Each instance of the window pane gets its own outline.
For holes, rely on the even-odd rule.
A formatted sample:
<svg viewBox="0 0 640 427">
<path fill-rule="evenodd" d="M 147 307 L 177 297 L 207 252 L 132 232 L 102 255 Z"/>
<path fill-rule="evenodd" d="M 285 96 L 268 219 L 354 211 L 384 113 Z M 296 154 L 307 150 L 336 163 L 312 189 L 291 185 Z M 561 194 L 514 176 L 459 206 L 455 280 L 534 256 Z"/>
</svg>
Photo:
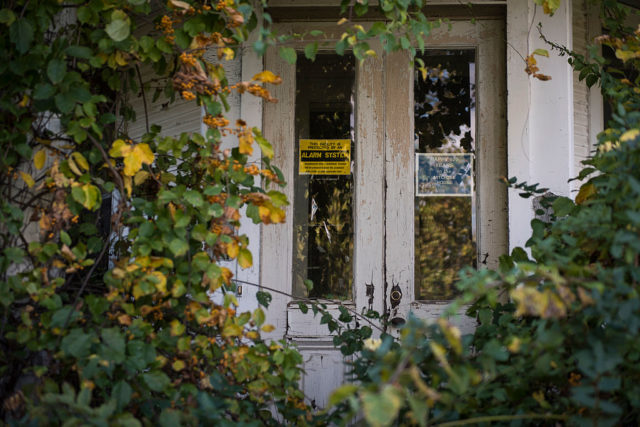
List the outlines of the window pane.
<svg viewBox="0 0 640 427">
<path fill-rule="evenodd" d="M 301 57 L 297 61 L 295 122 L 296 128 L 296 159 L 295 163 L 293 261 L 294 295 L 307 296 L 304 279 L 312 280 L 314 285 L 309 297 L 348 299 L 352 294 L 353 268 L 353 185 L 354 145 L 353 131 L 354 125 L 353 90 L 355 78 L 355 63 L 352 55 L 319 54 L 313 63 Z"/>
<path fill-rule="evenodd" d="M 458 270 L 464 266 L 476 266 L 477 256 L 475 237 L 475 171 L 474 164 L 475 142 L 475 49 L 459 49 L 455 50 L 428 50 L 418 58 L 424 62 L 424 68 L 417 60 L 414 81 L 414 113 L 415 127 L 414 144 L 416 155 L 415 240 L 415 292 L 417 300 L 447 300 L 456 296 L 455 284 Z"/>
</svg>

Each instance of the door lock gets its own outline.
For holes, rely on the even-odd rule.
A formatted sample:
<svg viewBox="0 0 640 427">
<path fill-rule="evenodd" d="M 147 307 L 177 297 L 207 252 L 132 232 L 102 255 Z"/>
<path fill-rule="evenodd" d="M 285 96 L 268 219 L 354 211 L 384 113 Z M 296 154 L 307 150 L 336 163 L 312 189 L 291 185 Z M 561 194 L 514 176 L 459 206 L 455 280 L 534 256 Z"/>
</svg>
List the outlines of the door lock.
<svg viewBox="0 0 640 427">
<path fill-rule="evenodd" d="M 391 308 L 395 308 L 399 305 L 403 295 L 400 287 L 397 283 L 392 287 L 390 295 Z"/>
</svg>

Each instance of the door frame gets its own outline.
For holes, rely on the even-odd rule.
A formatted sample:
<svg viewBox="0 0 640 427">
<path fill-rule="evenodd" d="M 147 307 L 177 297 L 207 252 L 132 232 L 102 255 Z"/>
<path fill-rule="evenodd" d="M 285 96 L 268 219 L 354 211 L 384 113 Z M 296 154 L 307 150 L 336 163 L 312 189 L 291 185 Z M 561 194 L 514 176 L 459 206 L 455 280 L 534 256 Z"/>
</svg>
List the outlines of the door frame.
<svg viewBox="0 0 640 427">
<path fill-rule="evenodd" d="M 468 21 L 453 21 L 451 30 L 444 28 L 433 32 L 428 38 L 428 48 L 441 49 L 455 49 L 474 48 L 476 53 L 475 81 L 476 85 L 475 184 L 477 264 L 479 268 L 497 268 L 500 256 L 508 251 L 508 219 L 507 188 L 499 179 L 507 175 L 506 70 L 505 22 L 501 19 L 485 19 L 472 23 Z M 404 61 L 393 56 L 408 56 L 401 52 L 387 56 L 385 89 L 386 107 L 385 116 L 387 139 L 385 145 L 385 170 L 387 194 L 385 206 L 386 215 L 385 230 L 387 247 L 385 251 L 385 309 L 390 318 L 406 319 L 410 312 L 422 319 L 433 321 L 445 313 L 449 300 L 419 301 L 415 299 L 414 272 L 414 191 L 411 183 L 414 179 L 415 167 L 413 144 L 401 144 L 402 141 L 413 141 L 414 128 L 413 93 L 413 71 L 401 65 Z M 473 331 L 475 319 L 465 317 L 463 307 L 452 320 L 465 332 Z M 399 289 L 403 297 L 394 309 L 391 299 L 392 289 Z M 407 188 L 412 188 L 410 194 L 405 194 Z M 404 236 L 411 236 L 409 244 Z M 396 193 L 401 197 L 388 197 Z M 411 109 L 407 113 L 407 102 Z M 412 260 L 408 266 L 406 260 Z"/>
<path fill-rule="evenodd" d="M 355 221 L 353 303 L 355 310 L 371 309 L 405 319 L 410 310 L 422 318 L 433 319 L 442 313 L 448 302 L 438 301 L 421 302 L 414 299 L 414 213 L 413 70 L 409 65 L 407 52 L 399 52 L 370 58 L 356 68 L 356 151 L 354 213 Z M 444 28 L 434 30 L 429 37 L 429 48 L 475 48 L 477 61 L 476 74 L 477 90 L 476 123 L 496 122 L 491 129 L 476 127 L 476 161 L 478 173 L 476 184 L 478 194 L 498 194 L 501 200 L 490 207 L 478 200 L 477 205 L 479 264 L 485 259 L 487 267 L 496 267 L 498 256 L 507 251 L 507 206 L 506 189 L 497 179 L 506 175 L 506 83 L 505 24 L 503 19 L 487 19 L 472 24 L 467 21 L 453 21 L 451 30 Z M 265 105 L 263 112 L 264 135 L 274 146 L 274 164 L 280 167 L 288 184 L 283 191 L 292 202 L 294 196 L 295 122 L 282 117 L 294 117 L 296 66 L 287 63 L 279 57 L 275 48 L 270 48 L 265 56 L 265 68 L 282 77 L 284 82 L 271 91 L 279 103 Z M 260 284 L 291 294 L 292 290 L 293 226 L 292 203 L 284 209 L 288 219 L 284 224 L 261 228 Z M 269 320 L 277 327 L 272 336 L 317 341 L 330 341 L 328 330 L 310 315 L 304 315 L 291 304 L 291 297 L 275 294 L 268 311 Z M 293 22 L 278 24 L 279 33 L 304 33 L 316 28 L 325 31 L 325 40 L 339 40 L 342 30 L 333 23 Z M 390 297 L 391 287 L 398 284 L 402 294 L 400 302 L 392 312 Z M 473 321 L 462 321 L 463 330 L 472 327 Z M 383 111 L 385 120 L 381 120 L 372 111 Z M 306 42 L 299 42 L 295 47 L 301 49 Z"/>
</svg>

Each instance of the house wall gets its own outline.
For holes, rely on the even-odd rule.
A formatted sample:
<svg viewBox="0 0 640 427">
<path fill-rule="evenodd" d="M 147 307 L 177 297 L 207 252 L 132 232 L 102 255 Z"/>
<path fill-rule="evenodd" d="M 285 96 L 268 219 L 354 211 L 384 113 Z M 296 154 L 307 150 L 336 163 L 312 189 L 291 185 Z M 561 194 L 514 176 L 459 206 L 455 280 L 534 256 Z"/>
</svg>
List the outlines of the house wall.
<svg viewBox="0 0 640 427">
<path fill-rule="evenodd" d="M 581 161 L 588 155 L 598 129 L 594 122 L 601 112 L 597 91 L 587 89 L 568 65 L 566 56 L 559 56 L 540 39 L 537 23 L 542 22 L 542 31 L 548 39 L 569 48 L 583 51 L 594 27 L 593 15 L 586 10 L 584 0 L 564 0 L 555 15 L 548 17 L 532 0 L 474 1 L 485 6 L 506 6 L 507 84 L 507 160 L 508 177 L 516 176 L 519 181 L 536 182 L 556 194 L 570 196 L 575 194 L 575 185 L 568 182 L 579 170 Z M 289 256 L 275 257 L 277 264 L 261 270 L 260 265 L 264 252 L 290 254 L 292 223 L 261 227 L 244 218 L 240 232 L 249 236 L 254 265 L 248 270 L 239 269 L 235 263 L 228 264 L 238 280 L 284 289 L 290 281 L 291 261 Z M 309 374 L 302 383 L 306 393 L 319 399 L 317 403 L 322 406 L 329 390 L 342 382 L 343 375 L 336 371 L 341 356 L 327 346 L 318 347 L 318 342 L 300 346 Z M 205 132 L 202 122 L 203 111 L 192 102 L 179 101 L 168 108 L 164 107 L 165 99 L 152 104 L 147 97 L 149 123 L 163 123 L 163 133 L 174 135 L 184 132 Z M 531 199 L 520 198 L 517 191 L 510 190 L 508 197 L 509 248 L 523 246 L 530 235 L 530 222 L 534 215 Z M 278 64 L 265 64 L 247 46 L 234 61 L 224 63 L 230 82 L 249 80 L 265 67 L 287 79 L 295 79 L 295 68 L 278 69 Z M 314 334 L 315 324 L 287 318 L 288 297 L 274 293 L 268 318 L 277 328 L 269 337 L 281 339 L 287 327 L 299 328 L 301 334 Z M 230 97 L 231 121 L 240 116 L 251 126 L 263 127 L 263 101 L 249 95 Z M 283 114 L 290 114 L 295 93 L 285 93 L 284 85 L 272 91 L 282 101 L 265 112 L 265 123 L 278 121 Z M 550 81 L 543 82 L 526 75 L 524 57 L 538 48 L 550 50 L 550 58 L 537 57 L 542 72 L 553 77 Z M 130 125 L 128 131 L 131 137 L 141 136 L 145 129 L 143 99 L 139 97 L 133 100 L 139 119 Z M 238 297 L 241 311 L 253 309 L 257 304 L 255 297 L 257 287 L 241 283 L 242 293 Z M 337 0 L 272 0 L 269 5 L 306 6 L 337 4 Z M 274 164 L 292 171 L 283 161 L 290 161 L 290 155 L 280 159 L 277 148 Z M 431 5 L 459 5 L 459 1 L 430 0 Z M 275 147 L 285 136 L 276 133 L 269 136 Z M 293 196 L 292 176 L 284 193 Z M 260 152 L 256 146 L 252 161 L 260 162 Z M 237 141 L 228 138 L 223 145 L 232 147 Z M 260 239 L 266 242 L 276 242 L 261 248 Z M 286 132 L 281 125 L 276 132 Z M 317 334 L 325 335 L 324 329 Z"/>
<path fill-rule="evenodd" d="M 574 81 L 573 72 L 565 56 L 560 56 L 557 51 L 552 51 L 540 37 L 537 27 L 538 21 L 542 25 L 541 30 L 547 39 L 568 48 L 573 49 L 573 1 L 563 1 L 553 16 L 543 14 L 542 8 L 527 0 L 510 0 L 507 4 L 507 40 L 508 44 L 507 65 L 508 115 L 508 174 L 528 183 L 538 183 L 556 195 L 571 196 L 572 187 L 568 180 L 576 175 L 574 127 Z M 522 199 L 515 190 L 509 190 L 509 247 L 524 246 L 530 234 L 530 222 L 534 215 L 531 199 Z M 541 72 L 552 77 L 550 81 L 541 81 L 528 76 L 523 71 L 523 57 L 538 48 L 549 50 L 549 58 L 536 56 Z"/>
</svg>

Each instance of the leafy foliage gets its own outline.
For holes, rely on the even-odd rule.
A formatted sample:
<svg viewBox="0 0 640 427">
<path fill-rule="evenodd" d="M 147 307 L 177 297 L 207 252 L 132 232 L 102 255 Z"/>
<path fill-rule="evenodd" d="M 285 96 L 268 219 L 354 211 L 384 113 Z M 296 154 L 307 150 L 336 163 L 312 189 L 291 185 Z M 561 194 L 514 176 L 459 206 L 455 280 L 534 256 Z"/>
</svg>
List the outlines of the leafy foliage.
<svg viewBox="0 0 640 427">
<path fill-rule="evenodd" d="M 270 163 L 274 151 L 258 130 L 239 120 L 233 125 L 224 116 L 229 108 L 226 99 L 232 91 L 251 94 L 272 102 L 266 84 L 278 84 L 281 80 L 268 70 L 257 74 L 252 81 L 229 84 L 223 66 L 258 24 L 254 10 L 247 2 L 221 1 L 213 4 L 172 0 L 165 4 L 140 0 L 74 1 L 4 1 L 0 14 L 0 49 L 4 60 L 0 67 L 1 211 L 0 293 L 2 306 L 0 388 L 2 419 L 19 423 L 121 425 L 160 424 L 277 424 L 276 417 L 302 423 L 312 418 L 298 386 L 301 362 L 299 353 L 285 344 L 264 342 L 260 332 L 272 330 L 261 307 L 252 312 L 237 313 L 231 271 L 218 261 L 235 259 L 243 269 L 253 265 L 247 237 L 238 233 L 242 209 L 255 223 L 282 223 L 286 198 L 276 189 L 284 183 L 280 171 Z M 163 135 L 159 126 L 149 124 L 143 137 L 132 139 L 123 125 L 134 117 L 129 96 L 151 92 L 170 101 L 177 96 L 205 107 L 206 134 Z M 237 138 L 238 148 L 221 150 L 222 134 Z M 262 153 L 261 165 L 249 161 L 257 143 Z M 209 63 L 203 53 L 212 48 L 219 58 Z M 222 303 L 212 302 L 211 294 L 220 292 Z"/>
<path fill-rule="evenodd" d="M 639 31 L 623 28 L 624 10 L 619 4 L 604 2 L 605 11 L 620 18 L 598 42 L 611 47 L 624 63 L 624 71 L 592 50 L 593 60 L 571 54 L 573 64 L 587 71 L 580 77 L 596 76 L 603 93 L 612 105 L 613 115 L 608 128 L 600 135 L 597 150 L 577 179 L 584 181 L 575 199 L 543 195 L 547 190 L 511 179 L 506 183 L 522 192 L 522 197 L 543 196 L 542 207 L 550 209 L 550 221 L 532 220 L 533 233 L 527 244 L 532 258 L 520 247 L 502 259 L 498 270 L 461 271 L 459 286 L 462 293 L 449 312 L 453 313 L 462 305 L 471 304 L 468 313 L 479 320 L 474 334 L 462 336 L 457 328 L 444 319 L 427 326 L 414 317 L 402 331 L 399 342 L 388 336 L 377 342 L 368 342 L 353 367 L 360 385 L 346 385 L 335 391 L 331 400 L 350 416 L 361 410 L 369 424 L 472 425 L 491 422 L 513 425 L 555 425 L 559 422 L 575 425 L 637 425 L 640 420 L 638 396 L 640 343 L 639 248 L 640 177 L 637 166 L 640 159 Z"/>
</svg>

